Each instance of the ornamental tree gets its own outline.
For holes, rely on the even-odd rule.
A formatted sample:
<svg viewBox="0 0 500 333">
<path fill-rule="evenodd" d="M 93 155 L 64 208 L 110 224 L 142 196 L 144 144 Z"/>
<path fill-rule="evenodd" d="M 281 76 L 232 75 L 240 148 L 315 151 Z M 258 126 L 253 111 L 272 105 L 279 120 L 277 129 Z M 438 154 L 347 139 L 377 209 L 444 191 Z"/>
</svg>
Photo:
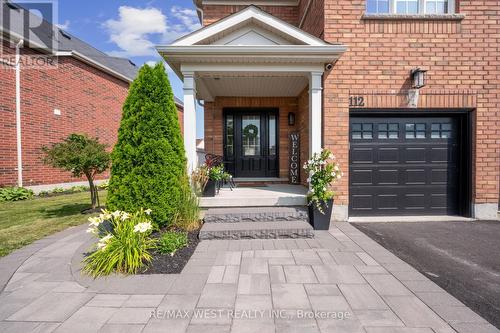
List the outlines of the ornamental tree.
<svg viewBox="0 0 500 333">
<path fill-rule="evenodd" d="M 60 143 L 54 143 L 51 147 L 43 146 L 42 150 L 44 154 L 43 160 L 45 164 L 71 172 L 74 177 L 80 177 L 85 176 L 89 183 L 92 210 L 100 205 L 99 200 L 98 192 L 94 182 L 96 175 L 101 173 L 108 169 L 110 162 L 110 155 L 106 150 L 107 145 L 99 143 L 98 138 L 91 138 L 84 134 L 71 134 Z"/>
<path fill-rule="evenodd" d="M 188 185 L 185 152 L 173 93 L 163 65 L 159 63 L 153 67 L 145 65 L 141 68 L 137 77 L 131 85 L 128 96 L 124 104 L 122 118 L 118 134 L 118 141 L 112 152 L 112 161 L 111 176 L 108 191 L 107 205 L 112 210 L 137 211 L 142 208 L 152 209 L 152 218 L 159 226 L 164 226 L 174 217 L 182 196 L 183 187 Z"/>
</svg>

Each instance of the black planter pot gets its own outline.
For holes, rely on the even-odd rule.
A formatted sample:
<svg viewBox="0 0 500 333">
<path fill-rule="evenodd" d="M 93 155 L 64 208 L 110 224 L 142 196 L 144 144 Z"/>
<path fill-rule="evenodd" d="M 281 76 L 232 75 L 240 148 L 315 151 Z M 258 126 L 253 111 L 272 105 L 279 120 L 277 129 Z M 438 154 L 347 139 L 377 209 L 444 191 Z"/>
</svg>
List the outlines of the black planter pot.
<svg viewBox="0 0 500 333">
<path fill-rule="evenodd" d="M 210 180 L 209 180 L 206 185 L 203 191 L 203 197 L 215 197 L 216 193 L 216 181 Z"/>
<path fill-rule="evenodd" d="M 319 211 L 315 204 L 311 204 L 308 206 L 309 218 L 310 223 L 315 230 L 329 230 L 333 206 L 333 199 L 329 199 L 321 204 L 322 209 L 323 213 Z"/>
</svg>

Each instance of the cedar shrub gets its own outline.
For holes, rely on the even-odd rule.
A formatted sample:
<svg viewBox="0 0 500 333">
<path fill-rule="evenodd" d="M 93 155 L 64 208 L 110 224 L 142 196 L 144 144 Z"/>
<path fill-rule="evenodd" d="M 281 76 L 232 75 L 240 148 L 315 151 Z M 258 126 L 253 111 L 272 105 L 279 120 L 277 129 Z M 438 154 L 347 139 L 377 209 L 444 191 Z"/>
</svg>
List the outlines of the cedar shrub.
<svg viewBox="0 0 500 333">
<path fill-rule="evenodd" d="M 182 190 L 188 185 L 185 152 L 172 89 L 163 65 L 159 63 L 152 67 L 145 64 L 140 70 L 137 77 L 131 85 L 128 96 L 123 107 L 123 113 L 118 134 L 118 141 L 112 152 L 112 165 L 108 193 L 107 204 L 110 210 L 137 211 L 141 208 L 152 209 L 152 220 L 161 227 L 165 226 L 174 218 L 178 206 L 182 198 Z"/>
</svg>

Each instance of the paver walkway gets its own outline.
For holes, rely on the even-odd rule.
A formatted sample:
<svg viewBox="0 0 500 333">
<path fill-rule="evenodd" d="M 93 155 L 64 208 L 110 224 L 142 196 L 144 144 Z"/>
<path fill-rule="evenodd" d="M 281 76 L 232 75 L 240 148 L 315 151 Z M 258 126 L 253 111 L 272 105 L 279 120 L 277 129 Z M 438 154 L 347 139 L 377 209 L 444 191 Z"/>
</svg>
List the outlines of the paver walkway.
<svg viewBox="0 0 500 333">
<path fill-rule="evenodd" d="M 29 248 L 1 259 L 0 268 L 2 272 L 20 265 L 0 295 L 0 332 L 204 332 L 302 332 L 424 333 L 439 332 L 499 332 L 495 328 L 418 272 L 350 225 L 342 222 L 329 231 L 316 232 L 316 239 L 278 240 L 202 241 L 181 274 L 120 277 L 115 276 L 94 281 L 79 274 L 79 263 L 90 240 L 83 227 L 74 228 L 39 242 Z"/>
</svg>

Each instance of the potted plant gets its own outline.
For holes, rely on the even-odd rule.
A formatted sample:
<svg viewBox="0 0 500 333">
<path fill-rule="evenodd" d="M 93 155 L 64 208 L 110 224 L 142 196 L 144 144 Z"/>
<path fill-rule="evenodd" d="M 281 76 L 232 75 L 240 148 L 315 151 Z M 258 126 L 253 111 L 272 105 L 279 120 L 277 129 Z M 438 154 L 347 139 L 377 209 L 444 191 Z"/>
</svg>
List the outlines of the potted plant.
<svg viewBox="0 0 500 333">
<path fill-rule="evenodd" d="M 334 197 L 335 193 L 329 189 L 329 186 L 340 179 L 344 175 L 339 167 L 338 163 L 334 161 L 335 157 L 328 149 L 323 149 L 321 152 L 313 154 L 312 158 L 304 164 L 304 168 L 309 175 L 307 181 L 309 184 L 308 200 L 309 214 L 309 219 L 311 224 L 315 230 L 328 230 L 330 225 Z"/>
<path fill-rule="evenodd" d="M 214 166 L 208 169 L 208 180 L 203 191 L 203 196 L 206 197 L 214 197 L 216 194 L 218 186 L 218 183 L 222 181 L 224 172 L 223 166 L 222 164 L 220 165 Z"/>
</svg>

